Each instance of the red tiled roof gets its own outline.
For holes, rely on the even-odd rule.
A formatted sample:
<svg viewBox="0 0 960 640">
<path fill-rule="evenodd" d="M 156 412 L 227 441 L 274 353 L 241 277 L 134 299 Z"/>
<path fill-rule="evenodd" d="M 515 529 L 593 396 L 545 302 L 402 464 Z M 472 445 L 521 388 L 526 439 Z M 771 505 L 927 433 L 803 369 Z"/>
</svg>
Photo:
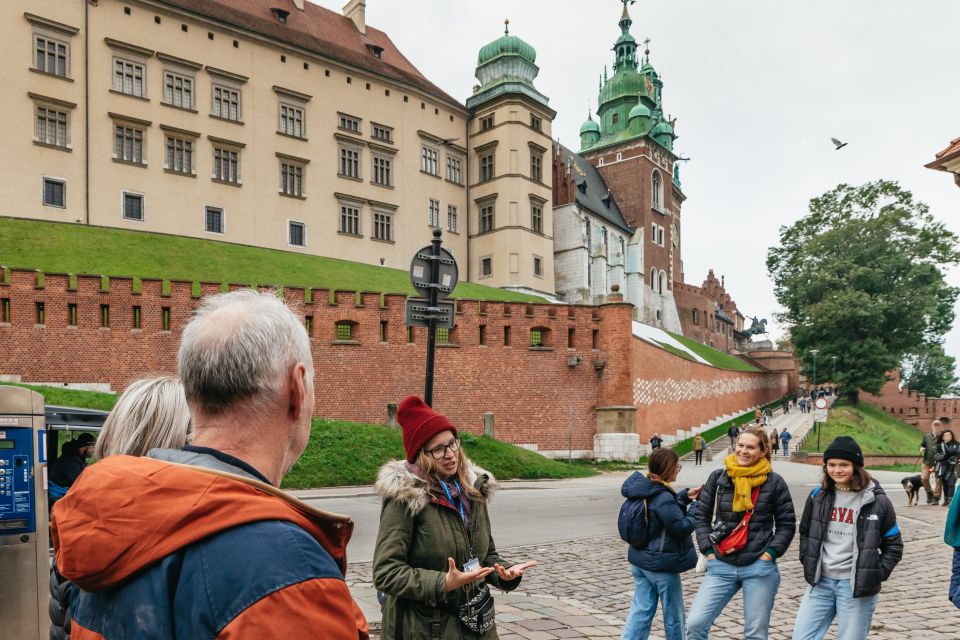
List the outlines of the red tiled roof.
<svg viewBox="0 0 960 640">
<path fill-rule="evenodd" d="M 159 0 L 165 4 L 284 42 L 412 85 L 443 100 L 459 105 L 462 104 L 425 78 L 397 48 L 384 32 L 366 25 L 366 34 L 360 33 L 350 19 L 339 13 L 309 2 L 305 2 L 305 11 L 298 10 L 292 0 Z M 273 7 L 289 11 L 286 23 L 280 23 L 272 11 Z M 366 45 L 382 47 L 382 57 L 377 59 Z"/>
<path fill-rule="evenodd" d="M 924 166 L 928 168 L 940 170 L 945 170 L 944 165 L 945 162 L 954 158 L 960 156 L 960 138 L 953 139 L 949 147 L 936 154 L 936 160 Z"/>
</svg>

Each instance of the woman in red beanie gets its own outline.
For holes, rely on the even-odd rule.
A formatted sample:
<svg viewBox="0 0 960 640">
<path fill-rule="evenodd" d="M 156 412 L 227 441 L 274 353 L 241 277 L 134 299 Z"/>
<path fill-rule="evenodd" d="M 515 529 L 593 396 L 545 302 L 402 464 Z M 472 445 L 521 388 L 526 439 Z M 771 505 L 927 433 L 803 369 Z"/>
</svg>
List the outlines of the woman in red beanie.
<svg viewBox="0 0 960 640">
<path fill-rule="evenodd" d="M 409 396 L 399 404 L 397 418 L 402 428 L 406 461 L 392 461 L 381 467 L 375 487 L 383 502 L 373 566 L 375 588 L 385 594 L 381 635 L 385 638 L 431 639 L 496 638 L 493 603 L 488 584 L 508 592 L 518 586 L 525 570 L 537 564 L 533 562 L 512 565 L 499 557 L 492 536 L 486 504 L 498 486 L 492 475 L 466 459 L 456 429 L 449 420 L 426 405 L 419 397 Z"/>
</svg>

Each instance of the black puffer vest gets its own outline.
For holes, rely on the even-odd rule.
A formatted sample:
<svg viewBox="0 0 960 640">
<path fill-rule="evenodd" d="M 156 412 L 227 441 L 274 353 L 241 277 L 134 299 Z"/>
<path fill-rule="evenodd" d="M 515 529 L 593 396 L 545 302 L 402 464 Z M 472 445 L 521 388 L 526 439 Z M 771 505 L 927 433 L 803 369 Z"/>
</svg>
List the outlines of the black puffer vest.
<svg viewBox="0 0 960 640">
<path fill-rule="evenodd" d="M 49 589 L 51 596 L 48 607 L 48 611 L 51 622 L 50 631 L 50 640 L 68 640 L 70 636 L 70 606 L 72 594 L 76 587 L 73 583 L 62 576 L 54 565 L 50 570 Z"/>
</svg>

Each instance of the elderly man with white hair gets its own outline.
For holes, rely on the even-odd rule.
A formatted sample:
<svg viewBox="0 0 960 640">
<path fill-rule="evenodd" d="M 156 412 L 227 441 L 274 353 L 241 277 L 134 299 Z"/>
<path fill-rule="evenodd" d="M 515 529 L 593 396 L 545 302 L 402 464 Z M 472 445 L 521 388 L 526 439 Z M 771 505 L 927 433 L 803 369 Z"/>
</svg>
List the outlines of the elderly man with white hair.
<svg viewBox="0 0 960 640">
<path fill-rule="evenodd" d="M 367 625 L 344 583 L 345 551 L 354 524 L 348 517 L 321 512 L 277 489 L 308 443 L 314 400 L 313 367 L 308 336 L 296 315 L 275 294 L 244 290 L 205 298 L 184 330 L 179 353 L 179 370 L 195 427 L 191 444 L 178 449 L 152 449 L 145 457 L 111 456 L 90 467 L 70 493 L 54 507 L 52 523 L 57 567 L 79 587 L 71 606 L 73 633 L 89 637 L 118 638 L 276 638 L 321 637 L 338 640 L 367 638 Z"/>
</svg>

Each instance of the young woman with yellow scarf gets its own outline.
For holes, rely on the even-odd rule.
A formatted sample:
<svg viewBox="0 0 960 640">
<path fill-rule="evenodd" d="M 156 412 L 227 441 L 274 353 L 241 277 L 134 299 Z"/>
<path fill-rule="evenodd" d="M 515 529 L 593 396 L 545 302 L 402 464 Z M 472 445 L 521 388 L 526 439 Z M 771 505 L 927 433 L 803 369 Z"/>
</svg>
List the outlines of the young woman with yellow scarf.
<svg viewBox="0 0 960 640">
<path fill-rule="evenodd" d="M 765 640 L 768 636 L 769 621 L 780 579 L 776 559 L 785 553 L 795 534 L 796 517 L 787 484 L 782 477 L 772 471 L 770 445 L 767 433 L 762 427 L 749 427 L 738 436 L 735 451 L 724 459 L 724 466 L 711 474 L 701 490 L 696 518 L 697 545 L 708 560 L 707 571 L 687 616 L 687 640 L 705 640 L 713 623 L 736 593 L 742 588 L 745 602 L 750 602 L 744 609 L 744 640 Z M 715 524 L 725 523 L 727 532 L 732 531 L 752 508 L 746 542 L 739 551 L 721 555 L 714 549 L 724 537 L 710 534 L 722 533 Z"/>
</svg>

